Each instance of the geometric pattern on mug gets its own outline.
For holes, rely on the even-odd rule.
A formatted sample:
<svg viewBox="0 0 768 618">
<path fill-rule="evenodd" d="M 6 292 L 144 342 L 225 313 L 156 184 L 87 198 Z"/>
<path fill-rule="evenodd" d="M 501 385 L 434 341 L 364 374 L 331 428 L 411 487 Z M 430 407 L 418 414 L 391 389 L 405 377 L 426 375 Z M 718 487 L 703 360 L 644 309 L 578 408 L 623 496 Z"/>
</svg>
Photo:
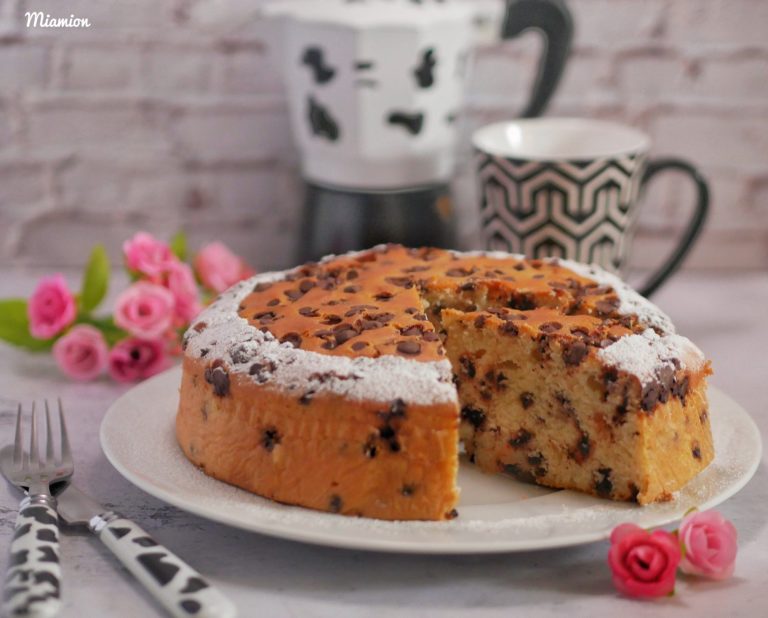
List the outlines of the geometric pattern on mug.
<svg viewBox="0 0 768 618">
<path fill-rule="evenodd" d="M 613 272 L 618 271 L 626 260 L 636 212 L 632 207 L 636 202 L 644 156 L 633 155 L 583 162 L 535 162 L 512 159 L 478 152 L 476 158 L 481 195 L 481 213 L 484 232 L 490 249 L 522 253 L 531 257 L 567 257 L 585 262 L 596 263 Z"/>
</svg>

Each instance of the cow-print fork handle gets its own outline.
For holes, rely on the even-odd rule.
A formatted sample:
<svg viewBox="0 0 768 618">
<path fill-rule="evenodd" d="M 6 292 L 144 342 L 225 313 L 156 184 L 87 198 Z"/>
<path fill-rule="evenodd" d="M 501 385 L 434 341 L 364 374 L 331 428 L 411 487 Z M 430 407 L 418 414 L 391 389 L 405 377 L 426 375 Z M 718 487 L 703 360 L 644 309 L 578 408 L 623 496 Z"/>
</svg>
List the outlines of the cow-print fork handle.
<svg viewBox="0 0 768 618">
<path fill-rule="evenodd" d="M 4 591 L 3 610 L 5 616 L 22 616 L 38 618 L 55 616 L 60 610 L 61 572 L 59 558 L 59 539 L 58 518 L 55 508 L 55 500 L 49 496 L 41 495 L 32 495 L 22 500 L 16 522 L 14 535 L 10 547 L 10 553 Z"/>
<path fill-rule="evenodd" d="M 177 556 L 159 544 L 134 522 L 108 512 L 92 519 L 89 524 L 90 528 L 124 565 L 165 608 L 173 617 L 218 618 L 228 618 L 236 616 L 235 606 L 196 571 Z"/>
</svg>

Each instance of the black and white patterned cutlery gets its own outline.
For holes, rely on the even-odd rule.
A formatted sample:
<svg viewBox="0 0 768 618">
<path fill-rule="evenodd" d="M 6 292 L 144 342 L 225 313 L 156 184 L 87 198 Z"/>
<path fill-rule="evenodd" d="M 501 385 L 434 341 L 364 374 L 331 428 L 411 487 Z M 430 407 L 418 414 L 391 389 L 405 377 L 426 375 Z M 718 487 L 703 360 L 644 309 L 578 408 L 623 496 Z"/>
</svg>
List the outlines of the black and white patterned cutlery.
<svg viewBox="0 0 768 618">
<path fill-rule="evenodd" d="M 135 523 L 104 508 L 71 484 L 57 496 L 59 516 L 67 523 L 73 525 L 86 525 L 114 554 L 120 561 L 166 609 L 173 617 L 218 618 L 228 618 L 236 616 L 235 606 L 196 571 L 177 556 L 159 544 Z"/>
<path fill-rule="evenodd" d="M 46 445 L 45 458 L 40 460 L 37 438 L 37 419 L 33 403 L 29 450 L 24 452 L 21 405 L 18 410 L 14 446 L 5 447 L 0 458 L 0 468 L 7 479 L 28 494 L 21 502 L 10 549 L 10 554 L 4 589 L 3 610 L 5 616 L 52 617 L 60 611 L 61 575 L 59 556 L 59 532 L 55 498 L 51 495 L 50 484 L 66 482 L 73 473 L 73 465 L 60 402 L 59 403 L 60 433 L 60 455 L 57 460 L 54 455 L 54 440 L 47 400 L 45 405 L 46 427 Z"/>
</svg>

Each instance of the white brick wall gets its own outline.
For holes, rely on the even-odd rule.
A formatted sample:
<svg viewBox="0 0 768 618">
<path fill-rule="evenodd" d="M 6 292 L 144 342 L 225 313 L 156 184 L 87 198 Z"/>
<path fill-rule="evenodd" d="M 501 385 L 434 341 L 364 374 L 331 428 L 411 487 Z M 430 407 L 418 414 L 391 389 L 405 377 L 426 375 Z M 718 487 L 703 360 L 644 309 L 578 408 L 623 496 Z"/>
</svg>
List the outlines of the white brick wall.
<svg viewBox="0 0 768 618">
<path fill-rule="evenodd" d="M 221 237 L 262 269 L 291 264 L 300 214 L 301 188 L 278 69 L 279 31 L 258 16 L 259 0 L 0 0 L 0 264 L 81 264 L 91 242 L 100 239 L 116 254 L 122 239 L 141 227 L 166 235 L 183 226 L 196 243 Z M 768 3 L 764 0 L 569 0 L 578 27 L 574 55 L 550 113 L 611 118 L 635 124 L 653 135 L 656 153 L 688 157 L 699 164 L 712 183 L 713 211 L 706 233 L 687 265 L 691 268 L 768 268 Z M 540 45 L 531 33 L 521 39 L 478 50 L 463 127 L 465 135 L 487 121 L 511 117 L 522 106 Z M 692 196 L 690 188 L 676 178 L 664 178 L 648 194 L 636 258 L 641 265 L 649 266 L 679 231 Z M 465 148 L 455 182 L 464 242 L 471 245 L 476 234 L 474 183 Z M 22 13 L 28 10 L 90 18 L 93 26 L 86 30 L 26 29 Z"/>
</svg>

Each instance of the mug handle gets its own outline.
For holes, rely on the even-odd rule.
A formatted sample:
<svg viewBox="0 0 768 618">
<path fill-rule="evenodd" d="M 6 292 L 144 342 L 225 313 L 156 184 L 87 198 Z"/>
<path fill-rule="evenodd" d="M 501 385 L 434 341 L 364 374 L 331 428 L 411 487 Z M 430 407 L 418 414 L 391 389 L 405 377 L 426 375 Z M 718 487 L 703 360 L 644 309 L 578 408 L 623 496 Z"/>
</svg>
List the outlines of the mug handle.
<svg viewBox="0 0 768 618">
<path fill-rule="evenodd" d="M 645 187 L 650 180 L 660 172 L 667 170 L 681 171 L 688 175 L 693 181 L 697 191 L 696 205 L 690 221 L 676 248 L 654 274 L 650 277 L 640 291 L 643 296 L 650 297 L 678 268 L 683 260 L 690 250 L 701 231 L 709 210 L 709 190 L 707 182 L 695 167 L 686 161 L 678 158 L 659 158 L 648 162 L 641 181 L 641 188 Z"/>
<path fill-rule="evenodd" d="M 538 29 L 544 38 L 544 49 L 539 64 L 532 94 L 522 114 L 523 119 L 541 115 L 547 106 L 560 80 L 571 46 L 573 35 L 573 20 L 571 14 L 563 0 L 512 0 L 508 3 L 502 29 L 502 38 L 507 39 L 516 37 L 528 29 Z"/>
</svg>

